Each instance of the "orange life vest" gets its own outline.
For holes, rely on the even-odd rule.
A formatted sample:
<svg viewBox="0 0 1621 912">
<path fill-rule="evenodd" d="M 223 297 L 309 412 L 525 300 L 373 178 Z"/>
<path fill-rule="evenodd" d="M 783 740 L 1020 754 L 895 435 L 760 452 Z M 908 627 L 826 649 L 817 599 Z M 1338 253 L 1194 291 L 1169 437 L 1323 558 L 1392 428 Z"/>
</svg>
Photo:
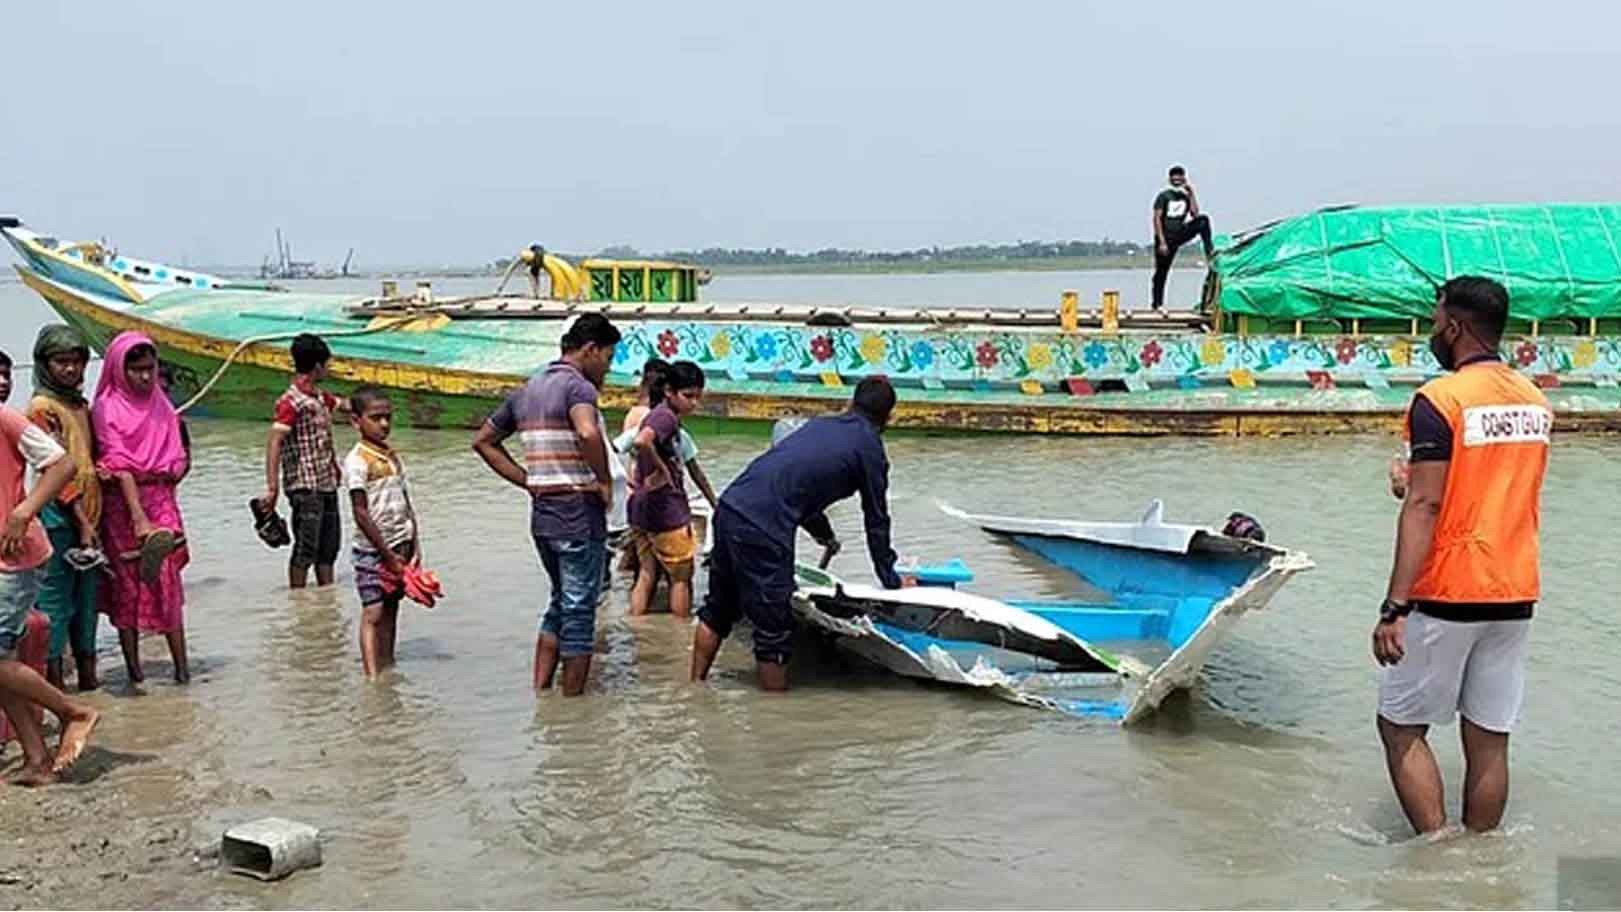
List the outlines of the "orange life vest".
<svg viewBox="0 0 1621 912">
<path fill-rule="evenodd" d="M 1410 596 L 1415 600 L 1448 603 L 1532 603 L 1539 598 L 1539 553 L 1540 493 L 1548 458 L 1553 413 L 1542 391 L 1512 368 L 1493 360 L 1474 364 L 1427 383 L 1419 391 L 1446 420 L 1452 432 L 1452 448 L 1443 497 L 1430 549 Z"/>
</svg>

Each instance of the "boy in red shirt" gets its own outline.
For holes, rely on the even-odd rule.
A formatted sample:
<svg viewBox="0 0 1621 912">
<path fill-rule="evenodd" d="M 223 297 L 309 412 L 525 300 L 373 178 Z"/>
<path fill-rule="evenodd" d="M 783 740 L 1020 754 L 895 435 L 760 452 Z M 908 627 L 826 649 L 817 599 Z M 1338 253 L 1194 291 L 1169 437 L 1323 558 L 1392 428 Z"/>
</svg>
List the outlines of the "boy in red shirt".
<svg viewBox="0 0 1621 912">
<path fill-rule="evenodd" d="M 294 543 L 289 562 L 289 586 L 295 589 L 306 587 L 310 567 L 314 567 L 318 586 L 333 583 L 334 567 L 341 545 L 341 518 L 338 493 L 340 474 L 332 433 L 332 414 L 347 413 L 343 403 L 318 385 L 327 378 L 331 352 L 324 340 L 312 334 L 301 334 L 292 341 L 291 350 L 296 373 L 288 390 L 278 399 L 266 453 L 266 492 L 259 502 L 268 511 L 275 510 L 281 488 L 285 488 L 291 506 Z"/>
</svg>

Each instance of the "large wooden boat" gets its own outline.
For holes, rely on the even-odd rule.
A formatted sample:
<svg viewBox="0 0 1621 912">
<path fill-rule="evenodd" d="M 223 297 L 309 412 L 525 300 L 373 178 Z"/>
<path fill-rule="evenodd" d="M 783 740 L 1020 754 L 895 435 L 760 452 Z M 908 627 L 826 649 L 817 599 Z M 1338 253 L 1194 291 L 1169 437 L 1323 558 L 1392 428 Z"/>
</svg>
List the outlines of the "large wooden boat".
<svg viewBox="0 0 1621 912">
<path fill-rule="evenodd" d="M 476 426 L 504 393 L 555 356 L 567 323 L 580 312 L 605 312 L 624 332 L 603 399 L 610 409 L 630 404 L 641 364 L 650 356 L 696 361 L 709 375 L 704 414 L 716 420 L 757 422 L 840 410 L 859 379 L 881 373 L 900 390 L 896 424 L 900 429 L 1098 434 L 1268 435 L 1394 430 L 1414 387 L 1439 371 L 1423 342 L 1436 284 L 1447 276 L 1478 270 L 1507 280 L 1515 300 L 1514 336 L 1504 342 L 1504 357 L 1548 388 L 1562 430 L 1621 430 L 1621 259 L 1603 239 L 1621 224 L 1616 206 L 1438 210 L 1326 210 L 1224 240 L 1199 308 L 1171 314 L 1133 313 L 1109 298 L 1087 309 L 1068 294 L 1049 307 L 1009 310 L 847 308 L 698 301 L 701 269 L 678 263 L 544 258 L 552 295 L 443 297 L 385 282 L 376 295 L 294 292 L 130 257 L 95 243 L 68 243 L 0 219 L 0 231 L 22 258 L 20 277 L 101 350 L 120 330 L 139 329 L 158 341 L 170 393 L 180 401 L 206 390 L 197 407 L 201 413 L 259 418 L 288 381 L 290 338 L 301 331 L 325 335 L 334 350 L 333 377 L 338 390 L 369 382 L 393 389 L 405 420 L 422 427 Z"/>
</svg>

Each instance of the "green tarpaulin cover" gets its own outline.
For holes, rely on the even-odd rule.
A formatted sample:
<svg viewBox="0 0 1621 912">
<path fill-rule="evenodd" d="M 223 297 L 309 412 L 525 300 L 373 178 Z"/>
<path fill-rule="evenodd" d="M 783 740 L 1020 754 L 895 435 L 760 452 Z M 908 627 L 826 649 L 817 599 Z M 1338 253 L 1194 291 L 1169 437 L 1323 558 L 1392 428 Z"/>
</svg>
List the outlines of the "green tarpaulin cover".
<svg viewBox="0 0 1621 912">
<path fill-rule="evenodd" d="M 1433 314 L 1436 288 L 1449 278 L 1470 273 L 1498 279 L 1510 290 L 1511 318 L 1526 319 L 1621 317 L 1621 204 L 1574 204 L 1376 208 L 1346 207 L 1325 209 L 1220 240 L 1214 267 L 1220 277 L 1220 302 L 1223 312 L 1292 320 L 1316 317 L 1361 318 L 1427 318 Z"/>
</svg>

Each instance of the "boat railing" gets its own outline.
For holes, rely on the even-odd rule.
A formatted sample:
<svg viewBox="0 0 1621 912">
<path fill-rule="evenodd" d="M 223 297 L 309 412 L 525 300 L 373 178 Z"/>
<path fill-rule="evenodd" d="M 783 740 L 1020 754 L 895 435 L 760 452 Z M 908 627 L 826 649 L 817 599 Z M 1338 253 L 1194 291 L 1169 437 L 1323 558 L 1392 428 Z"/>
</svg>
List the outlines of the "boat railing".
<svg viewBox="0 0 1621 912">
<path fill-rule="evenodd" d="M 968 325 L 1069 329 L 1058 309 L 999 309 L 830 307 L 771 303 L 729 302 L 666 303 L 650 302 L 574 301 L 506 296 L 473 296 L 439 299 L 421 294 L 369 298 L 347 308 L 357 318 L 441 314 L 453 319 L 525 319 L 564 320 L 587 312 L 630 321 L 643 319 L 794 323 L 833 327 L 880 324 L 949 327 Z M 1117 323 L 1120 329 L 1201 331 L 1209 328 L 1205 316 L 1186 311 L 1143 314 L 1120 312 Z M 1103 329 L 1108 324 L 1107 313 L 1095 310 L 1076 313 L 1073 328 Z"/>
</svg>

